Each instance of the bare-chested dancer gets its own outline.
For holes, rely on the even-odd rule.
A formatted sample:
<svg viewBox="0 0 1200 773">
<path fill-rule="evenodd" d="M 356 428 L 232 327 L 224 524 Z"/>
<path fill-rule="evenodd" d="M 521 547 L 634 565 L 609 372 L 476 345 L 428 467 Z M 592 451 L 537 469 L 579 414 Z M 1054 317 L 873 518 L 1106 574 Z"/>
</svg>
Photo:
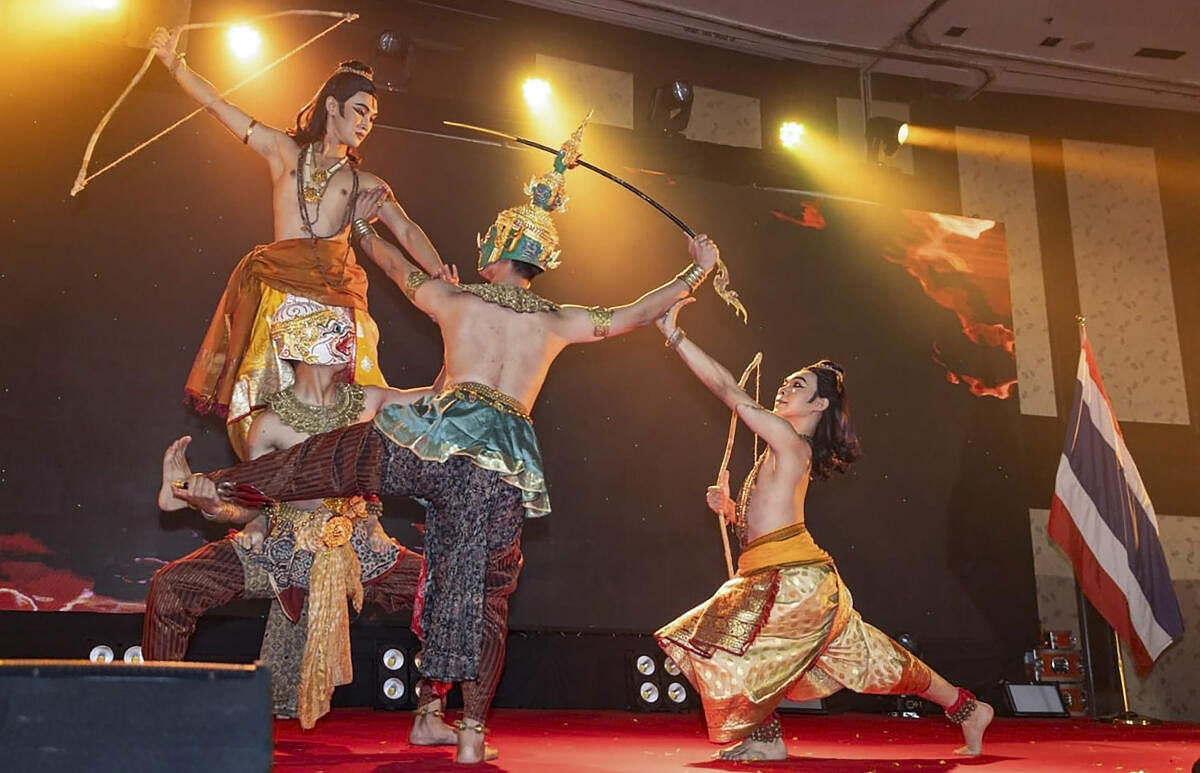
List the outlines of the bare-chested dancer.
<svg viewBox="0 0 1200 773">
<path fill-rule="evenodd" d="M 296 126 L 287 132 L 265 125 L 222 98 L 210 83 L 191 69 L 176 49 L 178 34 L 159 28 L 149 44 L 183 90 L 203 106 L 237 138 L 266 160 L 273 184 L 274 242 L 256 247 L 234 269 L 187 381 L 187 397 L 200 412 L 224 415 L 234 450 L 246 459 L 246 438 L 254 413 L 263 407 L 266 397 L 292 384 L 290 368 L 272 351 L 268 337 L 268 319 L 291 296 L 349 309 L 357 325 L 346 380 L 367 385 L 386 386 L 377 361 L 378 328 L 367 312 L 367 277 L 350 247 L 349 230 L 353 205 L 360 190 L 387 188 L 381 179 L 360 169 L 358 149 L 372 129 L 378 113 L 371 67 L 356 61 L 342 63 L 297 116 Z M 428 238 L 389 194 L 375 213 L 428 274 L 440 275 L 445 268 Z"/>
<path fill-rule="evenodd" d="M 811 478 L 826 479 L 833 470 L 843 471 L 859 457 L 858 442 L 851 422 L 842 367 L 825 359 L 790 374 L 777 391 L 773 411 L 761 406 L 739 387 L 734 376 L 684 335 L 675 321 L 684 299 L 657 323 L 690 371 L 768 445 L 747 478 L 737 503 L 730 498 L 727 474 L 706 493 L 710 508 L 736 527 L 743 544 L 736 575 L 711 598 L 655 633 L 660 645 L 687 676 L 702 697 L 710 739 L 716 743 L 738 742 L 717 754 L 722 760 L 785 760 L 787 753 L 775 707 L 785 698 L 808 701 L 847 688 L 864 693 L 917 694 L 943 707 L 950 720 L 961 725 L 966 744 L 957 753 L 977 756 L 994 710 L 965 690 L 952 685 L 917 658 L 859 616 L 830 556 L 817 546 L 806 529 L 804 504 Z"/>
</svg>

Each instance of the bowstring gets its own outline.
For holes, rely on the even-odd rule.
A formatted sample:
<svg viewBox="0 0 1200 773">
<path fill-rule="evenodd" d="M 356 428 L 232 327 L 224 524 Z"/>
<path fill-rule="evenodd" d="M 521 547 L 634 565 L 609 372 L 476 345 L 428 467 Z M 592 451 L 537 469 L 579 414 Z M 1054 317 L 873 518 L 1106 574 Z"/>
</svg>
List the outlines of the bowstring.
<svg viewBox="0 0 1200 773">
<path fill-rule="evenodd" d="M 155 51 L 150 50 L 141 66 L 125 89 L 102 118 L 89 141 L 75 182 L 70 192 L 71 197 L 77 195 L 92 180 L 110 170 L 210 107 L 213 103 L 201 106 L 95 172 L 88 174 L 88 169 L 95 146 L 102 132 L 120 105 L 148 70 L 155 57 Z M 358 14 L 328 11 L 306 10 L 290 10 L 253 17 L 245 21 L 263 20 L 290 15 L 319 16 L 337 16 L 338 21 L 293 49 L 219 94 L 214 102 L 222 100 L 226 96 L 265 74 L 343 24 L 351 22 L 358 18 Z M 204 22 L 183 25 L 169 30 L 171 32 L 227 26 L 228 22 Z"/>
</svg>

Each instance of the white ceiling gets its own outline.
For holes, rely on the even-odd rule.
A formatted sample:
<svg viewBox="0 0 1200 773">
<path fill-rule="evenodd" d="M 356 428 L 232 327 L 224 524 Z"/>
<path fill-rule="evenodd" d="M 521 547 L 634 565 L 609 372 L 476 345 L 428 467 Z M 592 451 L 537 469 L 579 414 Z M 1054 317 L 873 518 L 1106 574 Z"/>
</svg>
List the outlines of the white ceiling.
<svg viewBox="0 0 1200 773">
<path fill-rule="evenodd" d="M 517 0 L 528 5 L 767 56 L 874 70 L 958 84 L 964 97 L 979 89 L 1064 96 L 1107 102 L 1200 111 L 1200 0 L 814 0 Z M 1134 56 L 1142 48 L 1185 52 L 1175 60 Z M 1041 45 L 1046 38 L 1062 38 L 1056 46 Z M 953 27 L 966 28 L 957 36 L 947 34 Z"/>
</svg>

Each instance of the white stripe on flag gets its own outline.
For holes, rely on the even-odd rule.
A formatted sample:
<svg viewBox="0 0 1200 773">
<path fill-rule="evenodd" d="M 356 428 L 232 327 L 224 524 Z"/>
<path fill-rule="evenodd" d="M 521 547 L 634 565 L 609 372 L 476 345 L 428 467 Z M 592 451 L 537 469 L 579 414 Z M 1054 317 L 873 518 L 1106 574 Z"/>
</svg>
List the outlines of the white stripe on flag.
<svg viewBox="0 0 1200 773">
<path fill-rule="evenodd" d="M 1093 423 L 1108 445 L 1115 450 L 1121 465 L 1126 482 L 1131 492 L 1141 505 L 1157 534 L 1159 530 L 1155 512 L 1136 466 L 1122 438 L 1115 430 L 1116 421 L 1096 382 L 1092 380 L 1085 357 L 1081 357 L 1078 377 L 1082 385 L 1081 396 L 1083 402 L 1087 407 Z"/>
<path fill-rule="evenodd" d="M 1173 642 L 1171 636 L 1158 624 L 1149 601 L 1129 567 L 1129 557 L 1126 547 L 1109 529 L 1091 497 L 1078 480 L 1064 454 L 1061 459 L 1056 479 L 1055 491 L 1098 564 L 1126 597 L 1133 629 L 1153 660 Z"/>
</svg>

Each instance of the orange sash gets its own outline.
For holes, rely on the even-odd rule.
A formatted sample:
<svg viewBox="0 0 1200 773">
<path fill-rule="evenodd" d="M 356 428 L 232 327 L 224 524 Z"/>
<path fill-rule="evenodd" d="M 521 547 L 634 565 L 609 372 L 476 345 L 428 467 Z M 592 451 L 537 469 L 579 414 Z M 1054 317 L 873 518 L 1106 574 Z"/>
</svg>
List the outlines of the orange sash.
<svg viewBox="0 0 1200 773">
<path fill-rule="evenodd" d="M 777 530 L 764 535 L 747 544 L 738 558 L 738 574 L 744 576 L 769 568 L 791 565 L 826 563 L 832 560 L 828 553 L 817 546 L 803 523 L 798 523 Z"/>
</svg>

